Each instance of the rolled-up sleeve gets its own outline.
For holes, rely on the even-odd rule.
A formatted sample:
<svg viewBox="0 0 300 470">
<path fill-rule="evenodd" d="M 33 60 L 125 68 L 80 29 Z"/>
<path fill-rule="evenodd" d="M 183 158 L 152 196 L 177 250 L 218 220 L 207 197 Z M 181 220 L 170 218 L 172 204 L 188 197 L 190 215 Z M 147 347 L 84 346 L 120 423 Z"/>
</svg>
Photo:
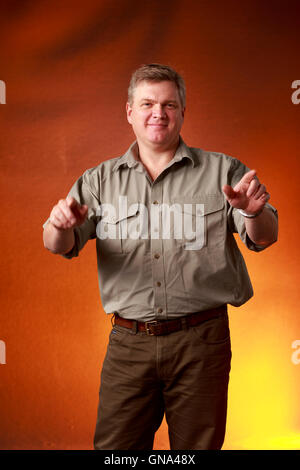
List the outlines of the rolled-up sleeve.
<svg viewBox="0 0 300 470">
<path fill-rule="evenodd" d="M 100 203 L 98 194 L 94 184 L 90 177 L 90 170 L 87 170 L 75 183 L 67 196 L 72 196 L 79 204 L 88 206 L 88 214 L 84 223 L 80 226 L 74 228 L 75 243 L 72 250 L 62 256 L 68 259 L 78 256 L 79 253 L 86 244 L 88 240 L 96 238 L 96 228 L 99 218 L 99 209 Z"/>
<path fill-rule="evenodd" d="M 259 245 L 253 242 L 249 237 L 246 231 L 245 219 L 241 213 L 236 209 L 232 207 L 228 204 L 228 210 L 227 214 L 228 224 L 232 232 L 238 233 L 242 241 L 246 246 L 249 249 L 256 252 L 259 252 L 267 248 L 271 244 L 263 245 Z M 230 180 L 229 184 L 233 187 L 240 181 L 244 174 L 251 170 L 238 160 L 234 158 L 232 161 L 230 173 Z M 266 202 L 265 206 L 268 210 L 272 211 L 277 219 L 278 221 L 278 214 L 277 209 L 270 204 Z"/>
<path fill-rule="evenodd" d="M 247 247 L 249 249 L 256 252 L 259 252 L 267 248 L 270 244 L 263 245 L 259 245 L 253 242 L 249 237 L 246 231 L 245 222 L 244 217 L 235 209 L 233 209 L 233 214 L 234 222 L 240 237 L 243 242 Z M 265 207 L 273 212 L 277 219 L 278 219 L 278 214 L 276 208 L 274 208 L 271 204 L 267 203 L 266 203 Z"/>
</svg>

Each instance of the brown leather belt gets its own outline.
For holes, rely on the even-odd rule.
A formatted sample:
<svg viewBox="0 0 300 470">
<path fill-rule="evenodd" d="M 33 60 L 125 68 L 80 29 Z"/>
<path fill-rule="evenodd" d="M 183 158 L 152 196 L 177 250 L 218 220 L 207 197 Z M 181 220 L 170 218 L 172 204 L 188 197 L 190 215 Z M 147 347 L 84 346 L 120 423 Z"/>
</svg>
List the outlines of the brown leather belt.
<svg viewBox="0 0 300 470">
<path fill-rule="evenodd" d="M 119 316 L 118 313 L 114 313 L 114 324 L 136 331 L 144 332 L 148 335 L 166 335 L 186 328 L 191 326 L 195 326 L 209 319 L 225 315 L 227 312 L 227 305 L 225 304 L 220 307 L 191 314 L 187 316 L 183 316 L 177 319 L 169 320 L 158 320 L 143 322 L 126 319 Z"/>
</svg>

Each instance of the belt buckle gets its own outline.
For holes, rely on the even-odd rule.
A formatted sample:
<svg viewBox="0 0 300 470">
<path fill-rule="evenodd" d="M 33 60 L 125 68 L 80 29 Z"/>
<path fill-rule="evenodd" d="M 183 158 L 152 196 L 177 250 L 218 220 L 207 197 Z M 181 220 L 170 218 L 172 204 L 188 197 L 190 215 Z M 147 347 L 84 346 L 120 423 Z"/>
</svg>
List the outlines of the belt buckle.
<svg viewBox="0 0 300 470">
<path fill-rule="evenodd" d="M 152 336 L 155 334 L 153 333 L 152 333 L 150 329 L 150 325 L 157 325 L 158 323 L 158 321 L 156 320 L 151 321 L 145 322 L 145 326 L 146 334 Z"/>
</svg>

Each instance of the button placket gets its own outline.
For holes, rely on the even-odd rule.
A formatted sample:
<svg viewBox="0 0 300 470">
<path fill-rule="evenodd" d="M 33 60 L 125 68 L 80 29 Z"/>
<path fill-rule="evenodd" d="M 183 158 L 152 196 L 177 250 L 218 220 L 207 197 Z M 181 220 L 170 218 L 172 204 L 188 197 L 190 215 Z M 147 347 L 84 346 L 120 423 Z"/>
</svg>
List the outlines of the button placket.
<svg viewBox="0 0 300 470">
<path fill-rule="evenodd" d="M 153 285 L 154 297 L 154 310 L 157 318 L 161 318 L 162 319 L 166 318 L 166 311 L 165 306 L 166 304 L 165 291 L 162 287 L 162 280 L 164 276 L 163 250 L 162 239 L 156 237 L 159 237 L 159 232 L 157 235 L 157 231 L 153 229 L 158 227 L 154 227 L 150 226 L 151 240 L 152 264 Z M 158 211 L 159 205 L 162 201 L 162 182 L 156 182 L 152 187 L 151 202 L 155 207 L 155 211 Z M 155 221 L 158 222 L 159 220 L 159 227 L 161 227 L 161 213 L 159 212 L 159 218 Z M 150 221 L 153 223 L 153 220 Z"/>
</svg>

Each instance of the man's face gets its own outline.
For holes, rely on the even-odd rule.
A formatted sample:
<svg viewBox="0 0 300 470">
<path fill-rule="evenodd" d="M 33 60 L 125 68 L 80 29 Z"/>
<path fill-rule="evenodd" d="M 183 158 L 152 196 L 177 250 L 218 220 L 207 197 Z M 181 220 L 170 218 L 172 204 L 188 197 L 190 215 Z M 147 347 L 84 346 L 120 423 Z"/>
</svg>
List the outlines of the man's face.
<svg viewBox="0 0 300 470">
<path fill-rule="evenodd" d="M 184 113 L 184 109 L 181 104 L 179 94 L 175 83 L 168 81 L 157 82 L 143 81 L 138 84 L 135 90 L 132 104 L 127 103 L 126 109 L 128 122 L 131 124 L 139 144 L 159 150 L 167 150 L 175 145 L 178 141 L 179 134 L 183 123 Z"/>
</svg>

